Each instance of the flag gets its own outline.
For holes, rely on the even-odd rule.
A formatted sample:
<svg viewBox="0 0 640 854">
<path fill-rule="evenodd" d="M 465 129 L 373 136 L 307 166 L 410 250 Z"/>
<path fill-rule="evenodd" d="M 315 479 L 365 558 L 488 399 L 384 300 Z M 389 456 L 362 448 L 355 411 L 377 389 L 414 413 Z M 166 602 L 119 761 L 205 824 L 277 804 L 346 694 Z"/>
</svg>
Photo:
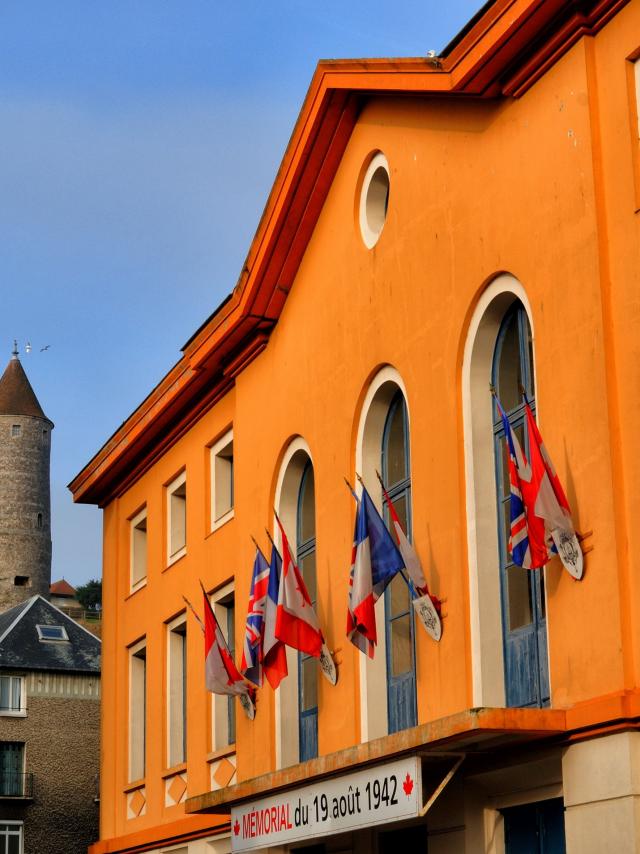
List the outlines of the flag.
<svg viewBox="0 0 640 854">
<path fill-rule="evenodd" d="M 415 549 L 405 533 L 392 501 L 386 490 L 383 480 L 378 472 L 378 477 L 389 511 L 399 550 L 412 583 L 420 595 L 412 599 L 414 609 L 426 630 L 434 640 L 439 641 L 442 633 L 442 625 L 441 621 L 442 603 L 438 597 L 430 593 L 420 560 Z M 414 590 L 411 589 L 412 596 L 415 596 Z"/>
<path fill-rule="evenodd" d="M 510 506 L 510 534 L 508 544 L 508 549 L 515 564 L 526 569 L 536 569 L 542 567 L 549 561 L 550 557 L 546 543 L 544 521 L 535 515 L 534 508 L 538 484 L 534 483 L 532 469 L 523 452 L 519 442 L 500 403 L 496 396 L 496 401 L 502 419 L 509 456 Z"/>
<path fill-rule="evenodd" d="M 272 546 L 265 609 L 263 637 L 262 665 L 264 674 L 274 690 L 278 687 L 282 679 L 288 675 L 285 645 L 275 635 L 278 596 L 282 564 L 281 558 L 274 544 Z"/>
<path fill-rule="evenodd" d="M 391 517 L 393 529 L 395 533 L 398 547 L 403 559 L 405 567 L 413 584 L 418 591 L 428 591 L 428 587 L 426 579 L 423 572 L 420 560 L 413 546 L 409 541 L 405 533 L 392 500 L 387 492 L 381 477 L 378 473 L 378 476 L 385 500 Z"/>
<path fill-rule="evenodd" d="M 257 686 L 261 686 L 263 682 L 262 651 L 265 609 L 269 577 L 269 565 L 261 550 L 257 547 L 253 568 L 248 607 L 241 665 L 240 669 L 244 676 Z"/>
<path fill-rule="evenodd" d="M 510 489 L 510 528 L 509 549 L 514 563 L 527 569 L 538 569 L 547 564 L 554 553 L 558 553 L 565 568 L 575 579 L 581 579 L 583 570 L 583 557 L 572 522 L 570 508 L 563 489 L 543 442 L 528 401 L 525 396 L 525 422 L 529 445 L 529 461 L 525 456 L 500 404 L 496 399 L 503 422 L 509 451 Z"/>
<path fill-rule="evenodd" d="M 278 639 L 301 652 L 319 658 L 324 641 L 317 617 L 302 576 L 293 558 L 285 532 L 279 518 L 275 516 L 282 538 L 283 562 L 278 599 L 275 634 Z"/>
<path fill-rule="evenodd" d="M 546 448 L 525 395 L 525 413 L 529 443 L 529 453 L 534 483 L 538 485 L 535 495 L 534 513 L 544 522 L 547 547 L 549 551 L 558 553 L 564 566 L 571 576 L 580 580 L 583 572 L 583 555 L 574 528 L 569 503 Z"/>
<path fill-rule="evenodd" d="M 376 623 L 374 606 L 395 574 L 404 567 L 402 557 L 389 532 L 365 487 L 357 508 L 349 587 L 349 599 L 347 621 L 347 636 L 354 645 L 373 658 L 377 639 Z"/>
<path fill-rule="evenodd" d="M 237 695 L 248 694 L 250 689 L 237 668 L 232 658 L 215 616 L 208 597 L 203 589 L 204 602 L 205 672 L 205 682 L 207 690 L 215 694 L 228 695 Z"/>
</svg>

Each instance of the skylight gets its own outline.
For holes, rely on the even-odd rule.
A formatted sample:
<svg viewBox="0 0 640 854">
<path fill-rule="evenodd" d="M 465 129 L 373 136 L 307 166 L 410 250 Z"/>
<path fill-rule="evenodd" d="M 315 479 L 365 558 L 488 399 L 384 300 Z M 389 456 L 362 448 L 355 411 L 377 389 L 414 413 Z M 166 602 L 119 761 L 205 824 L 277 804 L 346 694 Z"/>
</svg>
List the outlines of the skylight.
<svg viewBox="0 0 640 854">
<path fill-rule="evenodd" d="M 69 640 L 66 630 L 63 626 L 53 625 L 37 625 L 36 627 L 38 632 L 39 640 L 46 642 L 61 642 Z"/>
</svg>

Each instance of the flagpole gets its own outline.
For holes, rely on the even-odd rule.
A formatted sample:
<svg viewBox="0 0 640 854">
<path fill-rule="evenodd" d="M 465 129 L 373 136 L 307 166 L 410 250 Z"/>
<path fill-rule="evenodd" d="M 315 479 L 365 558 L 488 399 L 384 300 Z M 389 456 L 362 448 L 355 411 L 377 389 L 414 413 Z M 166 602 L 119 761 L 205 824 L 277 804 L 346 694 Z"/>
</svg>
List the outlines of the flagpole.
<svg viewBox="0 0 640 854">
<path fill-rule="evenodd" d="M 399 573 L 405 582 L 413 600 L 418 598 L 417 592 L 411 580 L 407 578 L 404 572 L 404 569 L 400 569 Z M 356 477 L 360 483 L 363 488 L 365 488 L 364 482 L 360 474 L 356 471 Z M 376 469 L 376 474 L 384 491 L 386 491 L 381 477 Z"/>
<path fill-rule="evenodd" d="M 279 552 L 275 543 L 268 529 L 265 526 L 265 531 L 270 542 L 272 546 L 276 551 L 279 555 Z"/>
<path fill-rule="evenodd" d="M 196 620 L 200 626 L 203 632 L 205 631 L 205 626 L 201 619 L 195 610 L 194 606 L 190 602 L 183 594 L 182 598 L 191 611 Z"/>
</svg>

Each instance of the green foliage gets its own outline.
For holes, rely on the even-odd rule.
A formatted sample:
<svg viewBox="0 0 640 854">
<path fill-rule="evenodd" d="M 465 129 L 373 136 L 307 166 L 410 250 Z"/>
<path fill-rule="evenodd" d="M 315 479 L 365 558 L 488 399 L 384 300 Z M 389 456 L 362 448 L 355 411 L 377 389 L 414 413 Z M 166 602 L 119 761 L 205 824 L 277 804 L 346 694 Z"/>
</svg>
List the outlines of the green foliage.
<svg viewBox="0 0 640 854">
<path fill-rule="evenodd" d="M 102 583 L 101 579 L 94 579 L 76 588 L 76 598 L 85 610 L 101 610 L 102 588 Z"/>
</svg>

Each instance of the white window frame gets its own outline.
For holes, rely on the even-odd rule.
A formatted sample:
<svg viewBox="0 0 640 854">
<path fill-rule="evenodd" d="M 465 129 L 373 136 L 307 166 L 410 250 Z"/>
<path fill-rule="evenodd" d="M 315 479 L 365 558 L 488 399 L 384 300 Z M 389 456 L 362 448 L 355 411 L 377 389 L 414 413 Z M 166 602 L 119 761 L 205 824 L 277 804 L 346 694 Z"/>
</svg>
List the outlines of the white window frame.
<svg viewBox="0 0 640 854">
<path fill-rule="evenodd" d="M 14 825 L 19 832 L 19 850 L 20 854 L 23 854 L 24 850 L 24 822 L 18 820 L 2 819 L 0 821 L 0 825 Z M 6 835 L 0 831 L 0 843 L 5 841 L 9 835 L 14 836 L 16 834 L 9 831 Z M 5 839 L 2 839 L 4 835 Z"/>
<path fill-rule="evenodd" d="M 298 651 L 286 646 L 288 677 L 281 682 L 275 694 L 276 769 L 299 763 L 299 702 Z M 304 438 L 298 436 L 289 443 L 283 457 L 278 475 L 275 493 L 275 505 L 283 525 L 289 536 L 289 543 L 294 555 L 297 551 L 297 511 L 300 486 L 305 467 L 308 462 L 314 463 L 310 447 Z M 273 536 L 277 547 L 281 551 L 281 536 L 274 517 L 273 522 Z"/>
<path fill-rule="evenodd" d="M 167 566 L 170 566 L 182 557 L 187 553 L 187 516 L 186 469 L 180 474 L 166 487 L 166 507 L 167 529 Z M 172 532 L 174 511 L 179 506 L 173 501 L 175 493 L 184 485 L 184 505 L 181 512 L 184 512 L 184 530 L 183 543 L 172 551 L 173 541 L 173 536 Z"/>
<path fill-rule="evenodd" d="M 379 469 L 384 429 L 390 405 L 399 390 L 405 401 L 411 436 L 411 412 L 406 385 L 400 373 L 391 365 L 387 364 L 370 380 L 364 398 L 358 424 L 355 459 L 355 471 L 360 473 L 379 512 L 383 510 L 383 495 L 375 473 Z M 376 620 L 379 630 L 375 657 L 371 659 L 364 655 L 358 656 L 360 695 L 360 736 L 363 743 L 388 735 L 388 717 L 385 616 L 385 603 L 382 595 L 375 605 Z M 416 651 L 416 677 L 419 671 L 419 664 Z"/>
<path fill-rule="evenodd" d="M 167 683 L 166 696 L 167 700 L 166 717 L 166 763 L 168 768 L 183 764 L 187 759 L 186 737 L 188 733 L 187 726 L 187 692 L 186 685 L 188 665 L 187 640 L 187 612 L 183 612 L 167 625 L 166 648 L 166 675 Z"/>
<path fill-rule="evenodd" d="M 39 641 L 45 643 L 62 643 L 69 642 L 69 638 L 65 627 L 61 625 L 49 625 L 44 624 L 40 625 L 36 625 Z M 48 629 L 53 628 L 60 629 L 62 637 L 57 638 L 45 637 L 42 632 L 42 629 Z"/>
<path fill-rule="evenodd" d="M 230 429 L 210 447 L 210 470 L 211 492 L 210 527 L 212 532 L 234 518 L 234 466 L 233 429 Z M 229 456 L 228 450 L 231 445 L 231 453 Z M 232 462 L 228 463 L 229 457 Z"/>
<path fill-rule="evenodd" d="M 229 728 L 228 724 L 229 700 L 227 696 L 212 694 L 211 707 L 212 719 L 212 748 L 214 752 L 228 748 L 231 752 L 235 746 L 235 742 L 229 743 Z M 235 582 L 233 579 L 210 596 L 211 605 L 219 625 L 226 640 L 227 640 L 227 605 L 222 602 L 230 596 L 234 596 L 234 609 L 235 607 Z"/>
<path fill-rule="evenodd" d="M 129 520 L 130 532 L 130 591 L 134 592 L 147 584 L 148 562 L 148 516 L 146 504 L 142 509 Z M 142 521 L 146 523 L 144 529 L 144 573 L 140 574 L 135 571 L 140 559 L 140 553 L 142 549 L 140 534 L 142 530 L 139 526 Z"/>
<path fill-rule="evenodd" d="M 146 774 L 147 744 L 146 723 L 147 699 L 147 642 L 146 637 L 128 648 L 129 664 L 128 722 L 128 782 L 132 783 L 145 778 Z M 134 671 L 134 667 L 138 671 L 137 661 L 144 661 L 142 688 L 135 684 L 136 675 Z M 143 712 L 141 716 L 136 713 L 135 702 L 139 701 L 141 695 L 143 702 Z M 138 765 L 141 766 L 142 774 L 133 774 L 139 770 Z M 140 752 L 142 756 L 134 755 L 134 751 Z M 140 654 L 144 650 L 144 659 Z M 134 688 L 137 692 L 134 698 Z M 143 742 L 140 748 L 140 738 Z"/>
<path fill-rule="evenodd" d="M 13 680 L 18 680 L 20 684 L 20 705 L 19 709 L 4 709 L 0 708 L 0 716 L 5 717 L 26 717 L 26 680 L 24 676 L 12 674 L 0 674 L 0 680 L 5 678 L 10 680 L 9 695 L 12 696 L 12 686 Z"/>
<path fill-rule="evenodd" d="M 640 58 L 637 58 L 633 63 L 635 86 L 635 97 L 637 120 L 636 132 L 639 140 L 640 138 Z"/>
</svg>

